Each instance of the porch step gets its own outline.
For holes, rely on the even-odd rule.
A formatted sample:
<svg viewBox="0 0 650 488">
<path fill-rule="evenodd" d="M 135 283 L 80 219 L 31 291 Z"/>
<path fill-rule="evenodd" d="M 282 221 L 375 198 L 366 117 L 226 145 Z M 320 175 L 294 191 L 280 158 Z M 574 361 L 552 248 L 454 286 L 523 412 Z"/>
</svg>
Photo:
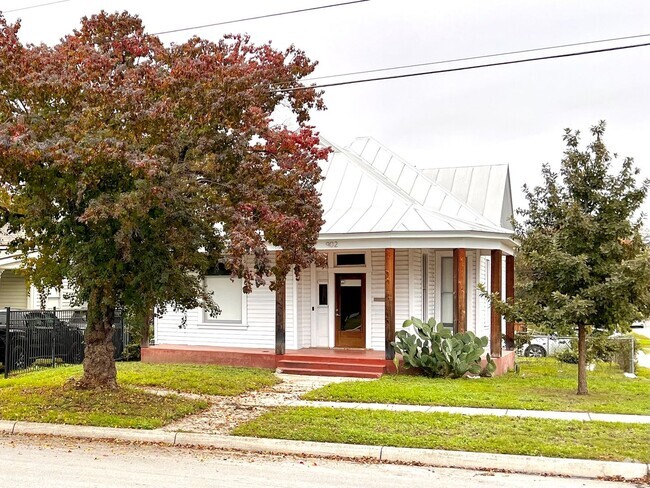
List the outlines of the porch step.
<svg viewBox="0 0 650 488">
<path fill-rule="evenodd" d="M 298 360 L 293 358 L 290 360 L 279 360 L 277 367 L 278 372 L 289 374 L 329 376 L 368 378 L 380 378 L 386 371 L 385 363 L 375 364 L 355 361 L 351 362 L 349 358 L 344 362 L 339 359 L 335 361 L 313 361 L 313 358 Z M 330 358 L 321 358 L 324 359 L 332 359 Z"/>
<path fill-rule="evenodd" d="M 385 366 L 385 359 L 374 357 L 365 357 L 341 355 L 324 355 L 322 356 L 306 354 L 297 354 L 293 353 L 284 357 L 286 358 L 279 361 L 281 362 L 285 361 L 294 362 L 299 361 L 314 364 L 320 363 L 333 364 L 371 365 L 376 366 Z"/>
</svg>

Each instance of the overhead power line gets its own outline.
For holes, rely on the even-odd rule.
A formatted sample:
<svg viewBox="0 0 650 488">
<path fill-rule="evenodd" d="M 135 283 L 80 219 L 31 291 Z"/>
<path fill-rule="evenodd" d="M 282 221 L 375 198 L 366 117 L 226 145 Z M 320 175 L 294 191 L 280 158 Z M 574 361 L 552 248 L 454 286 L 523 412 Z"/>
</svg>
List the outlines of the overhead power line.
<svg viewBox="0 0 650 488">
<path fill-rule="evenodd" d="M 354 0 L 345 2 L 325 5 L 301 9 L 273 13 L 232 20 L 200 25 L 191 27 L 181 28 L 157 32 L 153 33 L 153 35 L 160 35 L 205 28 L 225 25 L 242 22 L 262 19 L 281 16 L 319 10 L 368 2 L 369 0 Z"/>
<path fill-rule="evenodd" d="M 39 4 L 23 7 L 7 10 L 2 11 L 0 8 L 0 12 L 5 13 L 9 13 L 21 11 L 26 10 L 33 9 L 46 6 L 68 2 L 71 0 L 55 0 L 57 1 L 53 1 L 45 3 Z"/>
<path fill-rule="evenodd" d="M 646 43 L 606 48 L 545 56 L 498 62 L 429 71 L 371 78 L 321 84 L 314 84 L 310 86 L 305 86 L 282 89 L 278 89 L 277 92 L 291 92 L 309 89 L 317 89 L 372 82 L 415 77 L 438 74 L 464 71 L 492 67 L 520 64 L 539 61 L 565 58 L 631 49 L 650 46 L 650 42 Z"/>
<path fill-rule="evenodd" d="M 342 73 L 330 75 L 323 75 L 315 77 L 307 77 L 301 81 L 310 81 L 351 76 L 374 73 L 430 66 L 456 62 L 476 60 L 511 55 L 535 52 L 572 47 L 582 46 L 608 42 L 636 39 L 650 36 L 650 33 L 643 34 L 595 40 L 578 42 L 573 43 L 518 50 L 466 57 L 425 62 L 413 64 L 379 68 L 359 71 Z"/>
</svg>

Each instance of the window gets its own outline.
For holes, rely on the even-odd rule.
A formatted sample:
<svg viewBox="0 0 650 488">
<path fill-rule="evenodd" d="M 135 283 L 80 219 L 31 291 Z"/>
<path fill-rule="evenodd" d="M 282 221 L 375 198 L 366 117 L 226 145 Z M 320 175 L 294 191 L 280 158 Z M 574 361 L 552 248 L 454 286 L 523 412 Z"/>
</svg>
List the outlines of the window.
<svg viewBox="0 0 650 488">
<path fill-rule="evenodd" d="M 336 254 L 336 266 L 365 266 L 365 254 L 361 253 L 359 254 Z"/>
<path fill-rule="evenodd" d="M 216 316 L 211 315 L 209 311 L 204 311 L 203 322 L 234 324 L 242 324 L 242 317 L 243 301 L 242 280 L 237 278 L 232 280 L 230 274 L 221 262 L 218 265 L 209 270 L 205 280 L 206 288 L 213 293 L 213 299 L 222 311 Z"/>
<path fill-rule="evenodd" d="M 324 306 L 328 305 L 328 285 L 326 284 L 319 284 L 318 287 L 319 287 L 318 292 L 318 305 L 320 306 Z"/>
<path fill-rule="evenodd" d="M 446 328 L 453 328 L 453 276 L 453 257 L 442 257 L 441 260 L 441 321 Z"/>
</svg>

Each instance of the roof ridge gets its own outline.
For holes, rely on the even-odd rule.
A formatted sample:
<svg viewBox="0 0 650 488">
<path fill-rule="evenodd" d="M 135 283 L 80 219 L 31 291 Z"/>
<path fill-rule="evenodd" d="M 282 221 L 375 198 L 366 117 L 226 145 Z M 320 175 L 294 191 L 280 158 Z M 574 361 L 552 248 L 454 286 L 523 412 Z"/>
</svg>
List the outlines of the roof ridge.
<svg viewBox="0 0 650 488">
<path fill-rule="evenodd" d="M 471 221 L 458 216 L 449 215 L 434 209 L 428 208 L 419 202 L 401 188 L 395 184 L 387 177 L 373 166 L 364 158 L 347 148 L 343 148 L 333 143 L 332 147 L 336 150 L 347 156 L 350 161 L 364 169 L 366 173 L 375 178 L 379 183 L 383 184 L 394 194 L 405 202 L 409 207 L 400 218 L 398 223 L 402 222 L 404 218 L 412 208 L 419 212 L 423 212 L 446 222 L 451 225 L 455 224 L 464 224 L 472 227 L 480 227 L 485 230 L 502 232 L 503 228 L 494 224 L 490 221 L 480 215 L 478 221 Z M 445 195 L 457 200 L 455 197 L 425 176 L 422 175 L 431 185 L 444 191 Z M 477 214 L 473 209 L 471 214 Z"/>
<path fill-rule="evenodd" d="M 495 227 L 495 224 L 453 194 L 431 178 L 426 175 L 419 169 L 398 155 L 374 138 L 370 136 L 355 138 L 353 142 L 363 140 L 375 142 L 380 148 L 388 152 L 393 157 L 406 166 L 413 170 L 433 187 L 441 191 L 445 196 L 450 198 L 462 207 L 476 218 L 476 222 L 472 222 L 459 217 L 451 217 L 466 223 L 474 223 L 489 227 Z M 389 183 L 391 187 L 406 195 L 409 200 L 418 204 L 427 211 L 434 212 L 441 215 L 446 215 L 441 212 L 426 207 L 418 202 L 416 199 L 406 192 L 382 172 L 376 169 L 373 164 L 351 149 L 352 142 L 345 148 L 346 152 L 351 152 L 354 156 L 363 161 L 376 173 L 380 175 Z M 501 229 L 501 226 L 496 227 Z"/>
</svg>

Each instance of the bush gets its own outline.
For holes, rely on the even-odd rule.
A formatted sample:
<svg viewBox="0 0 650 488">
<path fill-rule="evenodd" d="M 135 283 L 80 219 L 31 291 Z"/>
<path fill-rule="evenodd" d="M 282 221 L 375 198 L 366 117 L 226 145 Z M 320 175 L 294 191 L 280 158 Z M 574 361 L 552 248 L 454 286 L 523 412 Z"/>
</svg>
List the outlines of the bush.
<svg viewBox="0 0 650 488">
<path fill-rule="evenodd" d="M 486 367 L 482 370 L 480 364 L 482 355 L 488 343 L 488 337 L 479 338 L 471 332 L 453 334 L 441 324 L 437 324 L 432 317 L 427 323 L 414 317 L 403 323 L 403 330 L 396 332 L 396 340 L 392 343 L 398 353 L 402 355 L 405 368 L 420 368 L 425 375 L 433 377 L 444 377 L 459 378 L 468 373 L 489 376 L 495 371 L 496 365 L 488 353 Z M 413 326 L 414 333 L 405 329 Z M 394 362 L 398 367 L 398 358 Z"/>
</svg>

